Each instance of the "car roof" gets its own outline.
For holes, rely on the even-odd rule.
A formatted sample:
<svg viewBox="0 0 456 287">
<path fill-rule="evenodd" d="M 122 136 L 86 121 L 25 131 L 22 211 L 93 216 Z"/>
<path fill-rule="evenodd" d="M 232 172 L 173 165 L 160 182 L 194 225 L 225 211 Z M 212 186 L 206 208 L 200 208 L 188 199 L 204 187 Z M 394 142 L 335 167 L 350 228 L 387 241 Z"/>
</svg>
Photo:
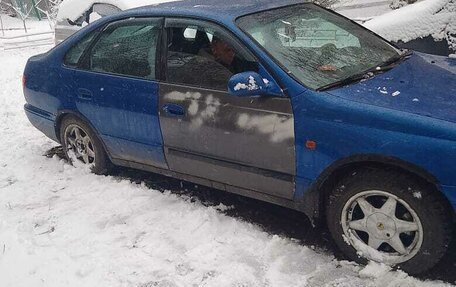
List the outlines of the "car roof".
<svg viewBox="0 0 456 287">
<path fill-rule="evenodd" d="M 222 22 L 227 21 L 231 22 L 238 17 L 256 12 L 302 3 L 309 3 L 308 1 L 298 0 L 217 0 L 182 0 L 178 1 L 168 2 L 155 5 L 151 5 L 129 10 L 127 11 L 151 14 L 173 16 L 202 17 Z"/>
</svg>

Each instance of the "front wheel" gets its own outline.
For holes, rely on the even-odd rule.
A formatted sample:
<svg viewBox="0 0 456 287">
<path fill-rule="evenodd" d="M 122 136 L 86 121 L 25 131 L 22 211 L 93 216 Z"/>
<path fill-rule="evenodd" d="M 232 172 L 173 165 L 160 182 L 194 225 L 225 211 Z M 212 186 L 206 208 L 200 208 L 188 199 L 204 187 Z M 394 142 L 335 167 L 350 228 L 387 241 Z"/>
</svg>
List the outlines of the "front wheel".
<svg viewBox="0 0 456 287">
<path fill-rule="evenodd" d="M 84 165 L 90 166 L 92 172 L 99 174 L 104 174 L 107 172 L 109 163 L 108 159 L 101 142 L 88 124 L 76 117 L 70 115 L 65 117 L 62 121 L 60 131 L 60 135 L 61 141 L 65 155 L 70 162 L 74 164 L 75 160 Z"/>
<path fill-rule="evenodd" d="M 332 192 L 327 202 L 326 211 L 328 227 L 336 243 L 341 250 L 349 259 L 363 263 L 370 260 L 387 264 L 393 266 L 398 266 L 410 274 L 416 274 L 421 273 L 433 267 L 445 253 L 450 240 L 452 223 L 450 212 L 441 196 L 428 184 L 408 175 L 390 171 L 366 169 L 362 171 L 355 172 L 340 181 Z"/>
</svg>

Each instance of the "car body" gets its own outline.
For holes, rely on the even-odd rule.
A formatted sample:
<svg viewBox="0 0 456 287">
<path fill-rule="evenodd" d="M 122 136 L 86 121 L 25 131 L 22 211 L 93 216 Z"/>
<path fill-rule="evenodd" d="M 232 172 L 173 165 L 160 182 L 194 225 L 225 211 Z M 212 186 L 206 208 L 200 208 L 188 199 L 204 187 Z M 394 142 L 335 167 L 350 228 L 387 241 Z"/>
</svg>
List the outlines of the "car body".
<svg viewBox="0 0 456 287">
<path fill-rule="evenodd" d="M 24 74 L 25 111 L 32 124 L 50 138 L 77 152 L 84 136 L 75 136 L 70 127 L 81 126 L 96 147 L 110 160 L 113 164 L 146 170 L 266 201 L 304 212 L 312 219 L 326 216 L 341 195 L 337 193 L 351 185 L 339 179 L 348 177 L 372 178 L 365 170 L 389 174 L 396 173 L 404 176 L 398 183 L 409 182 L 409 201 L 401 199 L 401 191 L 392 197 L 407 208 L 409 203 L 418 210 L 428 203 L 419 200 L 428 194 L 438 202 L 436 209 L 441 217 L 451 218 L 439 225 L 449 230 L 456 205 L 456 173 L 453 167 L 456 160 L 456 89 L 455 66 L 451 59 L 400 51 L 361 26 L 313 4 L 303 4 L 299 1 L 236 1 L 235 5 L 214 1 L 197 0 L 177 2 L 136 9 L 102 18 L 78 32 L 47 53 L 29 58 Z M 255 20 L 268 21 L 271 15 L 293 13 L 294 9 L 324 16 L 362 34 L 397 56 L 394 62 L 374 69 L 360 78 L 323 83 L 318 75 L 335 72 L 331 65 L 318 66 L 321 70 L 310 73 L 300 73 L 295 66 L 288 69 L 275 50 L 267 50 L 256 33 L 249 33 L 250 25 L 256 32 Z M 277 20 L 280 25 L 280 43 L 294 52 L 294 45 L 308 45 L 322 51 L 358 43 L 345 29 L 335 33 L 338 39 L 327 44 L 328 37 L 319 32 L 334 28 L 335 24 L 319 22 L 312 16 L 302 21 L 318 30 L 313 39 L 286 20 Z M 213 59 L 215 38 L 225 37 L 244 60 L 244 72 L 232 75 L 229 81 L 218 81 L 226 76 L 211 57 L 202 56 L 198 45 L 211 44 Z M 125 44 L 128 51 L 141 46 L 144 31 L 155 31 L 154 47 L 146 53 L 139 47 L 130 58 L 111 60 L 124 52 L 115 49 Z M 107 40 L 119 29 L 129 30 L 119 38 L 127 37 L 129 41 L 112 43 Z M 414 267 L 402 266 L 409 272 L 419 272 L 415 262 Z M 414 183 L 418 183 L 428 191 L 414 191 Z M 378 223 L 377 230 L 384 230 L 385 224 Z M 97 165 L 98 157 L 86 162 Z M 256 72 L 249 72 L 252 62 Z M 71 145 L 80 138 L 79 146 Z M 387 178 L 375 184 L 380 186 Z M 374 197 L 384 194 L 373 192 Z M 146 61 L 138 60 L 141 54 Z"/>
</svg>

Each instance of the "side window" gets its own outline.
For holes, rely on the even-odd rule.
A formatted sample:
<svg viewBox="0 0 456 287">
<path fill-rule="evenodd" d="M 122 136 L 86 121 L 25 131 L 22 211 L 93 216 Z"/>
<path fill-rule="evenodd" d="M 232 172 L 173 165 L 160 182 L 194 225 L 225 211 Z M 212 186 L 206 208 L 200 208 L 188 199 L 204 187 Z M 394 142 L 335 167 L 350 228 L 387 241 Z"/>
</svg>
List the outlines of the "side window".
<svg viewBox="0 0 456 287">
<path fill-rule="evenodd" d="M 97 31 L 93 31 L 84 37 L 67 52 L 64 58 L 64 64 L 71 67 L 76 67 L 81 57 L 85 50 L 89 45 L 90 43 L 94 38 L 97 33 Z"/>
<path fill-rule="evenodd" d="M 244 51 L 239 50 L 239 45 L 220 28 L 214 25 L 210 24 L 199 23 L 195 25 L 191 24 L 186 24 L 185 20 L 183 23 L 174 23 L 168 26 L 167 81 L 171 83 L 181 84 L 219 90 L 227 90 L 227 84 L 231 76 L 238 73 L 248 71 L 258 71 L 258 63 L 255 62 L 254 58 Z"/>
<path fill-rule="evenodd" d="M 155 69 L 157 45 L 159 40 L 160 28 L 160 21 L 157 19 L 133 19 L 112 24 L 105 29 L 97 42 L 93 47 L 89 57 L 88 68 L 93 71 L 138 77 L 148 79 L 155 79 Z"/>
</svg>

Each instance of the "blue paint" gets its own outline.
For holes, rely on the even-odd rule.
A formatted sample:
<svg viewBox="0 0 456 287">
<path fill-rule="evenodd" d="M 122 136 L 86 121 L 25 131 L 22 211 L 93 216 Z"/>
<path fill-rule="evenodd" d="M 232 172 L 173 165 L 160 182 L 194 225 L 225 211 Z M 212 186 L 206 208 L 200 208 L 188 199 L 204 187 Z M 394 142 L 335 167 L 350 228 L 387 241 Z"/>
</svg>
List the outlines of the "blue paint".
<svg viewBox="0 0 456 287">
<path fill-rule="evenodd" d="M 346 99 L 360 103 L 378 106 L 381 107 L 440 119 L 452 122 L 456 122 L 456 76 L 456 60 L 444 57 L 429 56 L 421 53 L 415 53 L 410 58 L 397 67 L 368 81 L 338 89 L 328 92 L 331 94 Z"/>
<path fill-rule="evenodd" d="M 122 156 L 119 158 L 141 163 L 149 162 L 156 166 L 166 167 L 162 149 L 163 143 L 160 130 L 158 116 L 158 82 L 146 80 L 79 70 L 73 70 L 73 96 L 77 111 L 86 117 L 102 137 L 108 137 L 112 140 L 105 142 L 107 148 L 111 155 Z M 142 146 L 146 153 L 141 155 L 128 145 Z M 91 97 L 81 96 L 81 89 L 91 93 Z M 120 145 L 124 148 L 122 153 L 115 153 Z M 150 153 L 152 150 L 159 154 Z"/>
<path fill-rule="evenodd" d="M 28 104 L 24 104 L 24 108 L 26 115 L 29 120 L 36 128 L 44 133 L 48 137 L 55 141 L 59 141 L 58 137 L 55 132 L 54 124 L 54 120 L 52 116 L 45 111 L 36 108 Z"/>
<path fill-rule="evenodd" d="M 233 75 L 230 79 L 228 83 L 228 89 L 231 95 L 242 97 L 257 96 L 283 96 L 282 92 L 276 84 L 272 81 L 267 81 L 265 82 L 263 77 L 259 74 L 255 72 L 245 72 Z"/>
<path fill-rule="evenodd" d="M 183 106 L 176 104 L 168 103 L 162 107 L 163 112 L 164 112 L 168 115 L 172 116 L 181 117 L 185 115 L 185 111 Z"/>
<path fill-rule="evenodd" d="M 442 187 L 441 185 L 442 190 L 449 200 L 452 206 L 454 207 L 456 204 L 456 186 L 447 186 L 443 185 Z"/>
<path fill-rule="evenodd" d="M 233 0 L 228 3 L 220 0 L 202 1 L 187 0 L 131 10 L 101 19 L 78 32 L 48 53 L 31 58 L 26 66 L 27 85 L 24 90 L 26 101 L 26 113 L 32 123 L 49 137 L 56 140 L 54 122 L 60 111 L 69 110 L 81 114 L 90 121 L 106 145 L 110 155 L 166 168 L 163 151 L 163 144 L 158 118 L 158 82 L 75 70 L 62 67 L 62 60 L 67 50 L 89 32 L 115 20 L 136 16 L 184 16 L 216 22 L 230 30 L 260 61 L 260 75 L 282 89 L 284 94 L 291 98 L 295 122 L 296 158 L 297 170 L 295 200 L 300 201 L 318 177 L 335 163 L 356 156 L 388 157 L 421 169 L 436 178 L 443 192 L 456 209 L 456 101 L 456 60 L 415 53 L 408 59 L 388 72 L 377 75 L 368 80 L 323 92 L 314 91 L 303 86 L 284 71 L 273 60 L 236 26 L 234 20 L 239 16 L 257 11 L 302 2 L 289 0 L 283 1 L 272 0 L 262 1 Z M 307 139 L 317 142 L 317 150 L 309 150 L 304 145 Z"/>
</svg>

